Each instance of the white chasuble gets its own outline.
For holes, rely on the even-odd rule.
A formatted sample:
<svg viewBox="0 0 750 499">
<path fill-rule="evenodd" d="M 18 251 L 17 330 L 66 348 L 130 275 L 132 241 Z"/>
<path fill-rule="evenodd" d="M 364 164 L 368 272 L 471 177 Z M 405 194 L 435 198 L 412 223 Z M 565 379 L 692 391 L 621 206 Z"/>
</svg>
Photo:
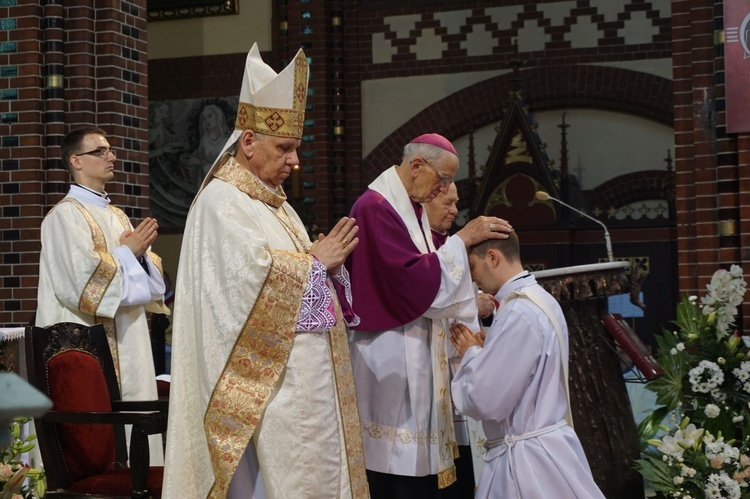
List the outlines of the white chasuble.
<svg viewBox="0 0 750 499">
<path fill-rule="evenodd" d="M 185 229 L 176 289 L 172 355 L 172 377 L 164 497 L 184 498 L 229 497 L 275 498 L 367 498 L 368 494 L 352 374 L 343 318 L 336 302 L 337 326 L 326 332 L 295 332 L 303 293 L 312 268 L 312 257 L 306 252 L 311 244 L 301 221 L 282 195 L 267 188 L 230 158 L 200 192 L 190 212 Z"/>
<path fill-rule="evenodd" d="M 109 201 L 77 186 L 72 186 L 69 194 L 49 212 L 42 223 L 41 234 L 42 245 L 37 308 L 35 325 L 44 327 L 61 322 L 71 322 L 87 325 L 102 323 L 106 330 L 123 400 L 154 400 L 158 398 L 146 310 L 164 313 L 163 300 L 131 305 L 122 305 L 124 280 L 129 278 L 123 270 L 123 258 L 132 258 L 134 272 L 140 272 L 140 282 L 130 282 L 131 286 L 145 287 L 145 300 L 152 299 L 147 288 L 163 287 L 161 260 L 155 253 L 149 253 L 150 276 L 142 270 L 129 249 L 118 253 L 119 238 L 126 229 L 132 230 L 132 226 L 123 211 L 109 205 Z M 154 435 L 149 438 L 151 465 L 163 464 L 162 435 Z"/>
</svg>

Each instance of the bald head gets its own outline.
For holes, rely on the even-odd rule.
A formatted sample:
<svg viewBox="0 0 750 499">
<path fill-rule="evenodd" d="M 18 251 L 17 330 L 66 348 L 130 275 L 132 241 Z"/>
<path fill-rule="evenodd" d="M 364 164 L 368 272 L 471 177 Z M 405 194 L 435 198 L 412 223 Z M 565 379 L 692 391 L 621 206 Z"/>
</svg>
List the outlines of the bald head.
<svg viewBox="0 0 750 499">
<path fill-rule="evenodd" d="M 451 183 L 448 188 L 447 192 L 438 194 L 432 201 L 423 204 L 432 230 L 442 234 L 446 233 L 454 223 L 458 211 L 457 206 L 458 197 L 456 183 Z"/>
</svg>

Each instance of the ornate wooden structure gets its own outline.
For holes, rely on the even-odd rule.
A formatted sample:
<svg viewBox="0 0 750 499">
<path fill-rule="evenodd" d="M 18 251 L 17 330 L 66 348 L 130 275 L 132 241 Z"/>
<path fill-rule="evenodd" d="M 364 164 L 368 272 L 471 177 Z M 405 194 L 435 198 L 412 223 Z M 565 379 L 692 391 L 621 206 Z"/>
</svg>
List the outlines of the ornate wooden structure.
<svg viewBox="0 0 750 499">
<path fill-rule="evenodd" d="M 20 343 L 24 337 L 23 328 L 0 328 L 0 372 L 10 372 L 21 373 L 21 365 L 19 360 L 20 356 Z"/>
<path fill-rule="evenodd" d="M 565 315 L 569 332 L 569 382 L 574 425 L 585 451 L 595 480 L 608 499 L 638 499 L 644 496 L 642 478 L 632 467 L 633 461 L 639 457 L 637 430 L 612 337 L 602 324 L 601 319 L 607 312 L 607 297 L 617 294 L 628 293 L 637 297 L 642 278 L 637 271 L 629 272 L 629 264 L 625 262 L 614 262 L 556 269 L 534 273 L 538 282 L 560 302 Z"/>
</svg>

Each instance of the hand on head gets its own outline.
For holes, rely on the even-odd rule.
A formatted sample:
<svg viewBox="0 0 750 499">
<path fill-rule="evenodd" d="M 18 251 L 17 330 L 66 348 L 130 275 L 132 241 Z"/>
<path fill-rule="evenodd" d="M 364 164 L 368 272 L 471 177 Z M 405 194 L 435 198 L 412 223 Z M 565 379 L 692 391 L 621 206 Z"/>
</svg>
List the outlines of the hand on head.
<svg viewBox="0 0 750 499">
<path fill-rule="evenodd" d="M 327 269 L 331 273 L 337 272 L 340 267 L 359 242 L 359 238 L 355 237 L 358 230 L 355 219 L 347 217 L 343 217 L 329 233 L 326 237 L 321 233 L 313 244 L 310 250 L 310 254 L 316 257 Z"/>
<path fill-rule="evenodd" d="M 473 333 L 463 324 L 459 323 L 455 323 L 450 328 L 451 335 L 450 340 L 457 352 L 458 356 L 462 357 L 471 346 L 478 346 L 483 347 L 485 336 L 483 332 Z"/>
<path fill-rule="evenodd" d="M 128 247 L 138 259 L 142 257 L 157 237 L 158 224 L 156 219 L 148 217 L 141 222 L 134 230 L 125 230 L 120 237 L 119 243 Z"/>
<path fill-rule="evenodd" d="M 456 233 L 464 242 L 467 248 L 479 243 L 488 239 L 507 239 L 512 230 L 512 226 L 505 220 L 495 217 L 480 216 L 467 223 L 461 230 Z"/>
</svg>

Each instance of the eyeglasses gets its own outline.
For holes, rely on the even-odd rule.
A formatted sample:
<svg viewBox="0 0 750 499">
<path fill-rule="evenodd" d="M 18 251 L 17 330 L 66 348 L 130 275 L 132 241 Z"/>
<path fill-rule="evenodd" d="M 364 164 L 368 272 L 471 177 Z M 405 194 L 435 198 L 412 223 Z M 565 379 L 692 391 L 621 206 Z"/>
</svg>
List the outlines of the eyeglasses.
<svg viewBox="0 0 750 499">
<path fill-rule="evenodd" d="M 447 186 L 454 182 L 455 178 L 447 175 L 439 171 L 426 160 L 423 158 L 421 158 L 422 162 L 432 169 L 435 173 L 439 179 L 441 185 Z"/>
<path fill-rule="evenodd" d="M 95 149 L 90 151 L 74 154 L 75 156 L 86 155 L 92 155 L 97 156 L 103 159 L 107 157 L 110 152 L 115 158 L 117 155 L 116 150 L 110 147 L 99 147 Z"/>
</svg>

